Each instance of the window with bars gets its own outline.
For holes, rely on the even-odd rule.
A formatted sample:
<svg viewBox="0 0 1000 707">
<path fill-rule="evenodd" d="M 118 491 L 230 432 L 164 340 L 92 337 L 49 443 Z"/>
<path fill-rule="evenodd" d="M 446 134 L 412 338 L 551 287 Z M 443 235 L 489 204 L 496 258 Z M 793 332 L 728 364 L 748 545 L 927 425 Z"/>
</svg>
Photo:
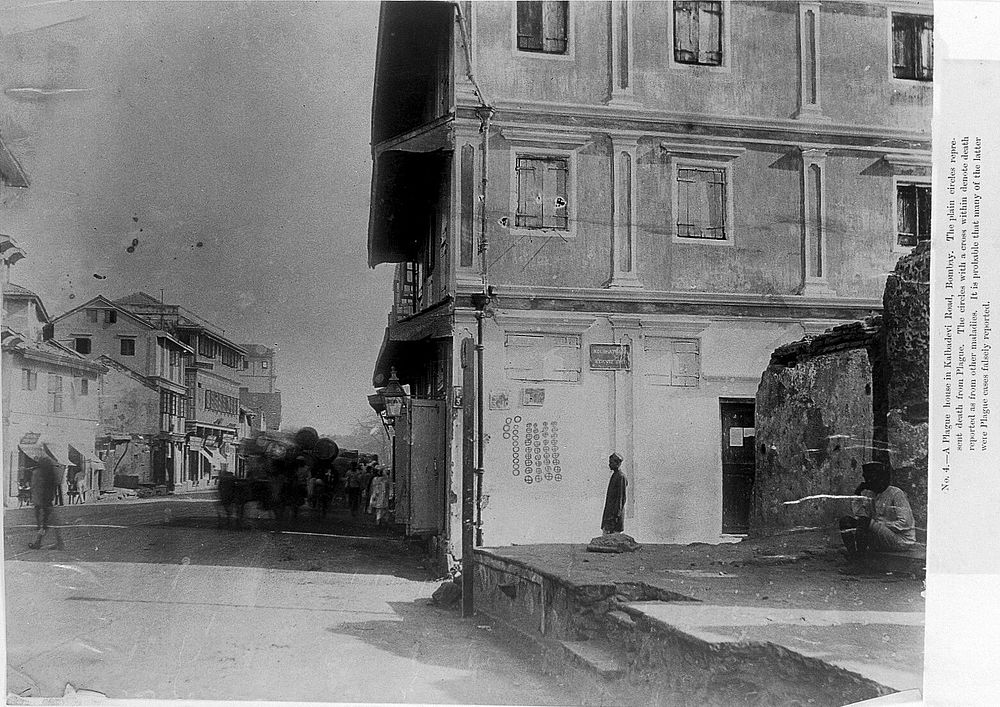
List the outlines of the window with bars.
<svg viewBox="0 0 1000 707">
<path fill-rule="evenodd" d="M 892 50 L 893 74 L 895 78 L 923 81 L 931 81 L 933 77 L 933 17 L 924 15 L 892 13 Z"/>
<path fill-rule="evenodd" d="M 519 51 L 553 54 L 566 54 L 568 49 L 568 25 L 569 5 L 567 1 L 547 0 L 543 1 L 517 1 L 517 47 Z"/>
<path fill-rule="evenodd" d="M 204 406 L 206 410 L 209 410 L 235 416 L 239 414 L 239 402 L 238 398 L 228 396 L 213 390 L 206 389 L 204 393 Z"/>
<path fill-rule="evenodd" d="M 399 293 L 398 311 L 401 316 L 408 316 L 418 311 L 418 305 L 422 292 L 422 281 L 419 270 L 419 265 L 414 262 L 404 262 L 400 270 Z"/>
<path fill-rule="evenodd" d="M 160 400 L 160 410 L 161 414 L 176 416 L 182 416 L 184 398 L 176 393 L 165 391 L 161 391 Z"/>
<path fill-rule="evenodd" d="M 517 212 L 515 218 L 515 227 L 569 231 L 568 194 L 569 170 L 569 157 L 520 155 L 516 157 Z"/>
<path fill-rule="evenodd" d="M 644 340 L 645 368 L 647 381 L 653 385 L 677 387 L 698 387 L 700 380 L 700 345 L 698 339 L 647 336 Z"/>
<path fill-rule="evenodd" d="M 124 338 L 120 340 L 120 354 L 123 356 L 135 356 L 136 350 L 136 340 L 131 338 Z"/>
<path fill-rule="evenodd" d="M 55 374 L 48 374 L 48 411 L 55 413 L 62 412 L 63 408 L 63 377 Z"/>
<path fill-rule="evenodd" d="M 901 247 L 912 247 L 923 241 L 929 240 L 931 235 L 931 186 L 912 184 L 897 184 L 897 227 L 896 246 Z"/>
<path fill-rule="evenodd" d="M 225 347 L 221 347 L 221 357 L 223 365 L 233 368 L 237 368 L 240 362 L 243 357 L 235 351 Z"/>
<path fill-rule="evenodd" d="M 696 0 L 676 0 L 673 4 L 673 44 L 674 60 L 679 63 L 712 66 L 721 66 L 723 62 L 723 3 L 719 0 L 710 1 Z"/>
<path fill-rule="evenodd" d="M 33 391 L 37 389 L 37 373 L 35 370 L 28 368 L 22 368 L 22 390 Z"/>
<path fill-rule="evenodd" d="M 564 381 L 575 382 L 580 380 L 581 370 L 581 337 L 577 335 L 546 333 L 534 333 L 528 334 L 512 333 L 505 336 L 505 367 L 508 378 L 520 380 L 537 381 Z"/>
<path fill-rule="evenodd" d="M 677 166 L 676 200 L 677 212 L 675 216 L 676 228 L 675 232 L 678 237 L 687 238 L 723 241 L 727 239 L 727 174 L 725 169 L 721 168 L 698 166 Z"/>
</svg>

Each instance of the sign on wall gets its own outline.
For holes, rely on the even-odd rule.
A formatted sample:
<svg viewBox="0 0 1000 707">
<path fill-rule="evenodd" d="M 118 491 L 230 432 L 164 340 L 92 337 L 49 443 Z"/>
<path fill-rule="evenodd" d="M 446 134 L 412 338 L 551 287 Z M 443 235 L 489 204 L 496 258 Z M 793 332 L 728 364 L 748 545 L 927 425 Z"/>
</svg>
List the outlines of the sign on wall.
<svg viewBox="0 0 1000 707">
<path fill-rule="evenodd" d="M 535 484 L 561 482 L 563 477 L 560 455 L 558 422 L 554 420 L 546 420 L 536 421 L 523 419 L 520 415 L 505 417 L 503 428 L 503 439 L 511 444 L 511 472 L 514 477 L 522 479 L 527 484 Z"/>
<path fill-rule="evenodd" d="M 630 370 L 630 348 L 628 344 L 590 344 L 590 368 L 594 370 Z"/>
</svg>

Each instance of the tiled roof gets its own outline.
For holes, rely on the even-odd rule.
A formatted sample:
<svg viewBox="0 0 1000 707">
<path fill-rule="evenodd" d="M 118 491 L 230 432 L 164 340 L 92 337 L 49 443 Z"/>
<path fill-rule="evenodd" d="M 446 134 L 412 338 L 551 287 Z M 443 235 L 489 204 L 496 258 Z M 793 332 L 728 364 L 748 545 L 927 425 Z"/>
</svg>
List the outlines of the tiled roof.
<svg viewBox="0 0 1000 707">
<path fill-rule="evenodd" d="M 266 346 L 258 344 L 240 344 L 246 350 L 248 354 L 257 355 L 273 355 L 274 350 Z"/>
<path fill-rule="evenodd" d="M 146 293 L 139 291 L 113 301 L 115 304 L 127 306 L 129 305 L 138 306 L 161 305 L 160 300 Z"/>
<path fill-rule="evenodd" d="M 4 283 L 3 288 L 3 295 L 14 296 L 37 297 L 39 296 L 31 291 L 19 285 L 12 283 Z"/>
</svg>

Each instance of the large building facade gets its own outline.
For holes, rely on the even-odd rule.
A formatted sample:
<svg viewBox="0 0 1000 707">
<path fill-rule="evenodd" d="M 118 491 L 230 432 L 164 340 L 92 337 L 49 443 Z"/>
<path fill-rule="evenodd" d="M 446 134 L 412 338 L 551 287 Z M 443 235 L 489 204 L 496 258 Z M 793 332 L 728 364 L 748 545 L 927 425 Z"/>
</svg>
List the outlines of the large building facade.
<svg viewBox="0 0 1000 707">
<path fill-rule="evenodd" d="M 3 286 L 2 367 L 4 507 L 17 503 L 19 488 L 30 484 L 32 470 L 40 459 L 47 457 L 58 465 L 64 491 L 68 488 L 67 480 L 82 472 L 87 489 L 99 489 L 108 482 L 103 464 L 95 450 L 95 438 L 98 426 L 98 384 L 106 369 L 98 362 L 89 360 L 56 342 L 42 338 L 49 318 L 39 297 L 22 287 L 6 282 L 5 274 Z"/>
<path fill-rule="evenodd" d="M 479 510 L 483 543 L 582 542 L 599 533 L 609 452 L 621 453 L 629 486 L 625 530 L 643 542 L 717 541 L 746 530 L 755 456 L 754 397 L 774 347 L 878 311 L 886 274 L 900 256 L 929 234 L 932 11 L 923 3 L 681 1 L 384 3 L 380 21 L 372 135 L 374 167 L 368 244 L 370 265 L 396 264 L 395 298 L 373 382 L 382 385 L 393 366 L 414 395 L 398 455 L 414 479 L 408 496 L 432 505 L 419 529 L 438 533 L 458 555 L 462 422 L 454 388 L 462 383 L 461 340 L 477 336 L 477 311 L 485 284 L 496 290 L 483 318 L 484 459 Z M 413 443 L 432 431 L 441 444 Z"/>
<path fill-rule="evenodd" d="M 240 393 L 241 404 L 252 414 L 252 431 L 280 429 L 281 421 L 281 393 L 277 388 L 277 373 L 275 363 L 276 356 L 274 349 L 258 344 L 244 344 L 243 347 L 247 354 L 239 374 L 241 384 Z"/>
<path fill-rule="evenodd" d="M 138 292 L 116 300 L 114 304 L 161 330 L 168 332 L 192 353 L 186 358 L 184 370 L 184 385 L 186 397 L 186 408 L 183 415 L 185 427 L 186 455 L 183 478 L 175 480 L 174 490 L 205 488 L 224 470 L 236 471 L 237 450 L 241 426 L 239 373 L 245 363 L 246 351 L 231 341 L 214 325 L 179 305 L 167 304 L 145 293 Z"/>
<path fill-rule="evenodd" d="M 171 488 L 184 477 L 186 418 L 185 359 L 193 355 L 193 350 L 166 331 L 101 296 L 99 296 L 52 319 L 51 338 L 87 358 L 98 360 L 109 370 L 101 385 L 99 444 L 106 453 L 105 460 L 117 477 L 133 477 L 137 484 L 163 485 Z"/>
</svg>

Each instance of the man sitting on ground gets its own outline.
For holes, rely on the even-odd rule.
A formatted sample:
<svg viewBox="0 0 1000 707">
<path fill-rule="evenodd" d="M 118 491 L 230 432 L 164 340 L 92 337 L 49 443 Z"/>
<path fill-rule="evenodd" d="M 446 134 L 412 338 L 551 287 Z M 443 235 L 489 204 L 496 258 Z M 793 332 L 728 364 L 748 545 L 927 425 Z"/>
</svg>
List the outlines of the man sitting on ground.
<svg viewBox="0 0 1000 707">
<path fill-rule="evenodd" d="M 891 469 L 879 462 L 871 462 L 863 465 L 863 481 L 855 491 L 855 495 L 865 495 L 869 499 L 852 501 L 853 516 L 845 516 L 840 519 L 841 536 L 850 556 L 860 557 L 872 552 L 890 552 L 905 551 L 911 548 L 916 540 L 913 515 L 905 493 L 897 487 L 891 485 Z"/>
</svg>

